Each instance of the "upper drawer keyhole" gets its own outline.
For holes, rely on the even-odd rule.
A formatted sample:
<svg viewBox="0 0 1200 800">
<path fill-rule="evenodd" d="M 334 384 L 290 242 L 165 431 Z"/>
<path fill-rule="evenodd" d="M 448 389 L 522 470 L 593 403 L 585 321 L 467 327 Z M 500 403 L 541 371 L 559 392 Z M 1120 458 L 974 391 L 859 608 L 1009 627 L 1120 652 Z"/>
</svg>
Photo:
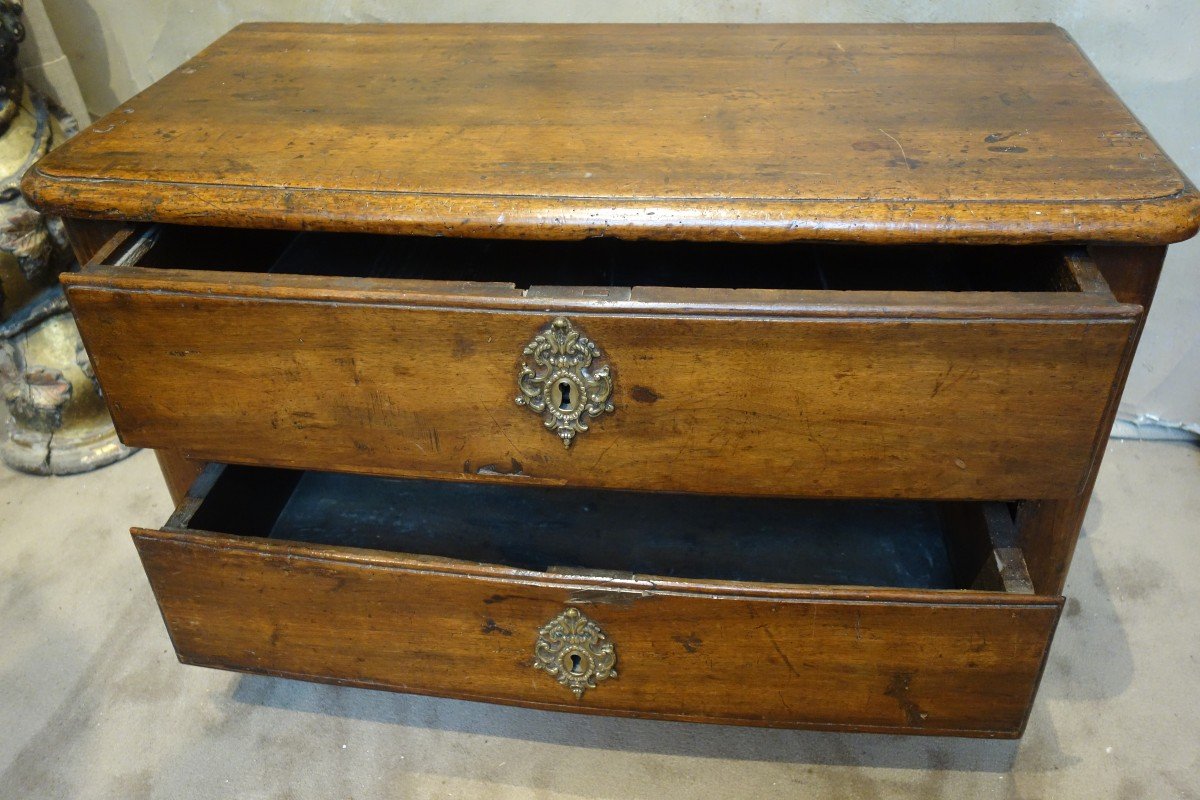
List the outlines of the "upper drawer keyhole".
<svg viewBox="0 0 1200 800">
<path fill-rule="evenodd" d="M 556 432 L 565 447 L 569 447 L 577 432 L 589 430 L 588 420 L 612 411 L 612 378 L 609 366 L 596 363 L 601 357 L 599 347 L 562 317 L 556 319 L 523 348 L 524 359 L 520 366 L 517 378 L 519 393 L 515 399 L 517 405 L 526 407 L 542 416 L 545 427 Z"/>
<path fill-rule="evenodd" d="M 573 380 L 568 377 L 563 377 L 549 383 L 546 400 L 549 407 L 567 415 L 574 414 L 583 404 L 585 398 L 583 389 Z"/>
</svg>

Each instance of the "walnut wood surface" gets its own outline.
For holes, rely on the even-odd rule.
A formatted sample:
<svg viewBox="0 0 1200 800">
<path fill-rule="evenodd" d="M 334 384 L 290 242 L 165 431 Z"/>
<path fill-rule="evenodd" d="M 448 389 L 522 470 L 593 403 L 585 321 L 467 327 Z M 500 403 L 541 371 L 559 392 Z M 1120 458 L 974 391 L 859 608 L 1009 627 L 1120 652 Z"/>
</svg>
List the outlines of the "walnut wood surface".
<svg viewBox="0 0 1200 800">
<path fill-rule="evenodd" d="M 601 235 L 706 241 L 913 243 L 1088 243 L 1103 276 L 1075 271 L 1085 292 L 975 295 L 666 288 L 512 287 L 101 267 L 67 278 L 69 295 L 119 429 L 130 443 L 176 449 L 163 463 L 176 495 L 187 480 L 181 456 L 349 471 L 497 481 L 752 494 L 1017 500 L 1016 528 L 963 525 L 954 536 L 983 543 L 957 566 L 975 577 L 1000 547 L 994 582 L 1023 592 L 892 590 L 590 575 L 567 565 L 538 573 L 484 564 L 184 530 L 203 498 L 187 497 L 166 530 L 134 533 L 180 658 L 191 663 L 375 687 L 600 713 L 806 727 L 997 736 L 1020 735 L 1060 609 L 1062 585 L 1167 244 L 1191 236 L 1200 224 L 1200 198 L 1060 29 L 1049 25 L 857 26 L 330 26 L 259 24 L 242 26 L 29 170 L 23 187 L 36 204 L 65 216 L 80 261 L 101 256 L 117 221 L 546 239 Z M 597 340 L 615 369 L 617 406 L 567 451 L 512 401 L 521 345 L 560 312 Z M 535 629 L 570 603 L 592 615 L 619 644 L 619 676 L 578 700 L 528 663 Z M 244 518 L 270 515 L 261 496 Z"/>
<path fill-rule="evenodd" d="M 73 219 L 66 221 L 65 228 L 68 240 L 79 264 L 85 265 L 100 253 L 105 248 L 114 244 L 122 238 L 132 232 L 132 227 L 119 220 L 95 220 Z"/>
<path fill-rule="evenodd" d="M 541 572 L 441 558 L 198 532 L 185 528 L 204 498 L 193 494 L 163 531 L 134 530 L 134 538 L 180 658 L 189 663 L 365 686 L 573 711 L 746 724 L 988 736 L 1020 735 L 1060 610 L 1061 599 L 987 592 L 828 587 L 612 575 L 565 568 Z M 568 606 L 578 607 L 599 623 L 618 648 L 618 677 L 587 691 L 581 700 L 531 665 L 536 630 Z"/>
<path fill-rule="evenodd" d="M 40 208 L 68 215 L 228 225 L 535 238 L 574 238 L 589 235 L 768 241 L 812 239 L 870 242 L 1019 242 L 1050 240 L 1162 243 L 1187 238 L 1200 226 L 1200 198 L 1060 28 L 1048 25 L 364 25 L 244 24 L 30 169 L 23 188 Z"/>
<path fill-rule="evenodd" d="M 192 461 L 185 458 L 176 451 L 159 449 L 154 452 L 173 502 L 179 504 L 185 497 L 189 488 L 207 464 L 203 462 Z"/>
<path fill-rule="evenodd" d="M 63 220 L 66 232 L 76 258 L 80 265 L 87 265 L 95 259 L 101 259 L 136 231 L 133 227 L 118 221 L 67 218 Z M 176 452 L 159 450 L 155 454 L 173 502 L 180 504 L 192 482 L 203 468 L 204 463 L 188 461 Z"/>
<path fill-rule="evenodd" d="M 1125 355 L 1114 377 L 1107 408 L 1098 427 L 1093 457 L 1085 486 L 1075 497 L 1058 500 L 1032 500 L 1021 503 L 1018 515 L 1019 541 L 1025 553 L 1031 577 L 1038 592 L 1059 595 L 1064 589 L 1068 570 L 1077 542 L 1124 388 L 1150 308 L 1166 253 L 1166 247 L 1127 247 L 1097 246 L 1088 249 L 1108 285 L 1121 302 L 1138 304 L 1143 308 Z"/>
<path fill-rule="evenodd" d="M 370 473 L 736 494 L 994 499 L 1073 496 L 1085 480 L 1114 374 L 1126 350 L 1138 309 L 1095 295 L 1066 307 L 1043 303 L 1044 294 L 993 297 L 990 318 L 958 313 L 961 300 L 930 293 L 918 305 L 933 306 L 929 317 L 854 299 L 854 292 L 812 292 L 822 303 L 774 308 L 775 316 L 648 302 L 571 301 L 570 318 L 600 346 L 615 374 L 614 412 L 595 421 L 568 450 L 527 410 L 514 403 L 521 350 L 568 302 L 468 291 L 448 308 L 417 290 L 353 289 L 359 282 L 267 276 L 205 276 L 181 271 L 144 277 L 102 270 L 70 277 L 68 295 L 117 425 L 129 444 L 174 449 L 194 459 Z"/>
</svg>

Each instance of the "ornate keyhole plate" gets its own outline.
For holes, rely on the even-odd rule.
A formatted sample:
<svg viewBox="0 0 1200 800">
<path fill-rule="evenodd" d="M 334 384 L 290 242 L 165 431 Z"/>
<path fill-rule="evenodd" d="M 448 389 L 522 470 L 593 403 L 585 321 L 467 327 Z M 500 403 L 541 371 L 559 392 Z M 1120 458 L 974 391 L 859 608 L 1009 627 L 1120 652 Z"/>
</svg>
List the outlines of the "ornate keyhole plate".
<svg viewBox="0 0 1200 800">
<path fill-rule="evenodd" d="M 523 351 L 525 357 L 517 378 L 519 393 L 514 402 L 542 416 L 545 427 L 557 433 L 565 448 L 570 446 L 577 432 L 588 431 L 588 419 L 615 410 L 610 400 L 613 383 L 609 366 L 595 364 L 602 357 L 597 345 L 575 328 L 568 319 L 558 317 L 527 344 Z"/>
<path fill-rule="evenodd" d="M 616 657 L 614 646 L 597 624 L 575 608 L 569 608 L 541 628 L 535 647 L 534 667 L 546 671 L 574 693 L 578 700 L 587 688 L 595 688 L 598 681 L 617 677 L 615 666 Z"/>
</svg>

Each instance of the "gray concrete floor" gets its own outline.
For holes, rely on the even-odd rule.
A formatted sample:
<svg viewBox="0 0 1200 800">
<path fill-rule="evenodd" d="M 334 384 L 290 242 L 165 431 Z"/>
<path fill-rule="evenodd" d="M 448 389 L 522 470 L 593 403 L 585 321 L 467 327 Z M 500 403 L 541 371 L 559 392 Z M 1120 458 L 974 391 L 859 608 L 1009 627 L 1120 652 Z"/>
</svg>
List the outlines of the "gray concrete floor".
<svg viewBox="0 0 1200 800">
<path fill-rule="evenodd" d="M 1013 742 L 825 734 L 584 717 L 317 685 L 180 666 L 176 661 L 126 530 L 131 525 L 155 526 L 167 518 L 170 505 L 151 454 L 145 453 L 97 473 L 69 478 L 31 478 L 0 469 L 0 798 L 15 798 L 584 797 L 588 798 L 751 797 L 1142 798 L 1200 798 L 1200 484 L 1200 448 L 1184 443 L 1116 442 L 1110 447 L 1070 576 L 1066 609 L 1025 739 Z"/>
</svg>

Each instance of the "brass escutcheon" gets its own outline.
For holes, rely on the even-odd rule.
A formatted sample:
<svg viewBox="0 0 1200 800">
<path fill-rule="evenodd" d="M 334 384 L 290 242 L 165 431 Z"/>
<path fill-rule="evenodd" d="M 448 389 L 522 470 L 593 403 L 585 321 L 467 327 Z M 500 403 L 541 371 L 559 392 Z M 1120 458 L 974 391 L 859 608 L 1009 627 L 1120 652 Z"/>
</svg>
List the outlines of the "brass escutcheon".
<svg viewBox="0 0 1200 800">
<path fill-rule="evenodd" d="M 598 625 L 574 607 L 567 609 L 540 629 L 534 651 L 534 667 L 545 671 L 556 678 L 558 682 L 571 690 L 578 700 L 587 688 L 595 688 L 598 681 L 617 677 L 615 666 L 616 657 L 614 646 Z"/>
<path fill-rule="evenodd" d="M 588 419 L 615 410 L 610 400 L 613 383 L 608 365 L 593 367 L 593 362 L 602 357 L 597 345 L 577 330 L 567 318 L 558 317 L 524 347 L 523 354 L 526 358 L 522 363 L 517 379 L 519 392 L 514 402 L 542 416 L 545 427 L 556 432 L 565 447 L 569 448 L 577 432 L 588 431 Z"/>
</svg>

